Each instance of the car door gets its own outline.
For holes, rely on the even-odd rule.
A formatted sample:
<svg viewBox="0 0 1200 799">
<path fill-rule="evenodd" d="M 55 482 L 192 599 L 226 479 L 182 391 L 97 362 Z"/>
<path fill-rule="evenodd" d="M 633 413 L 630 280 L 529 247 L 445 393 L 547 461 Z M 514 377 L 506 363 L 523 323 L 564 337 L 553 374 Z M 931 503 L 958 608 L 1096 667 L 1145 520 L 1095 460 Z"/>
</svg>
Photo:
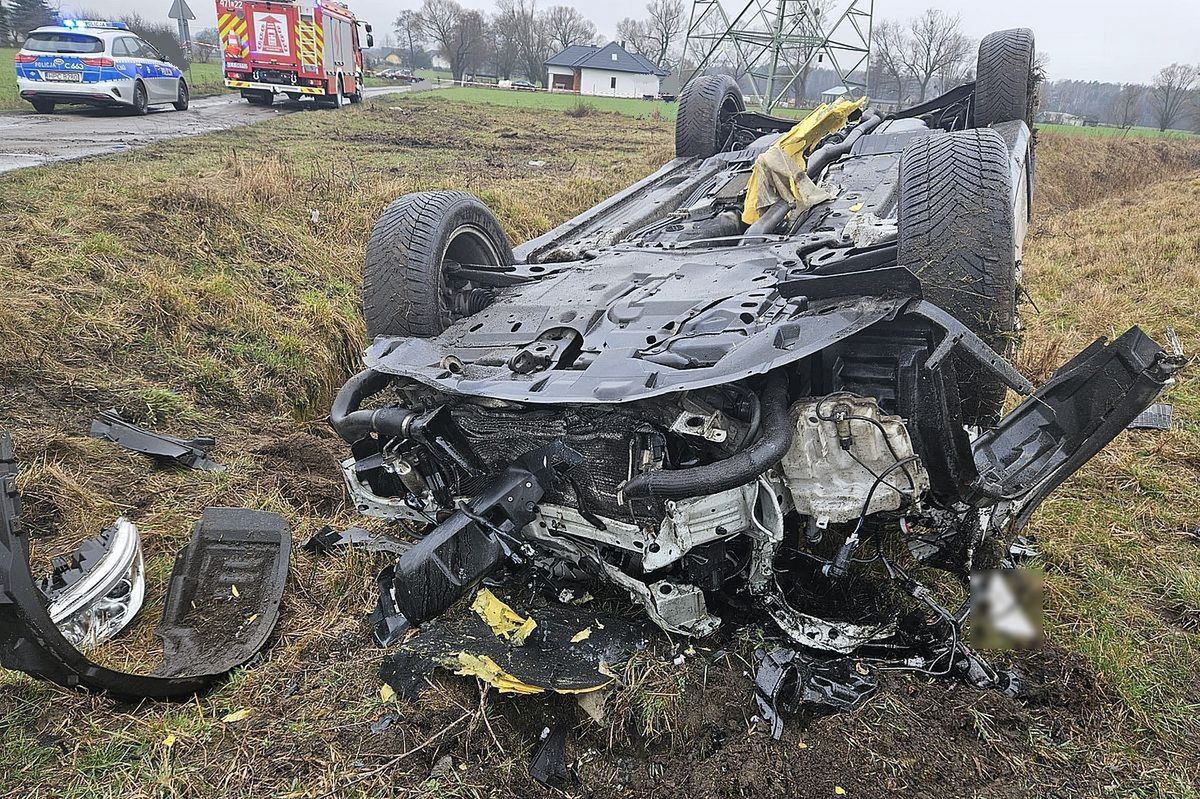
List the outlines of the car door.
<svg viewBox="0 0 1200 799">
<path fill-rule="evenodd" d="M 162 102 L 176 100 L 178 91 L 178 71 L 156 48 L 140 38 L 135 39 L 139 59 L 144 69 L 144 77 L 151 102 Z"/>
</svg>

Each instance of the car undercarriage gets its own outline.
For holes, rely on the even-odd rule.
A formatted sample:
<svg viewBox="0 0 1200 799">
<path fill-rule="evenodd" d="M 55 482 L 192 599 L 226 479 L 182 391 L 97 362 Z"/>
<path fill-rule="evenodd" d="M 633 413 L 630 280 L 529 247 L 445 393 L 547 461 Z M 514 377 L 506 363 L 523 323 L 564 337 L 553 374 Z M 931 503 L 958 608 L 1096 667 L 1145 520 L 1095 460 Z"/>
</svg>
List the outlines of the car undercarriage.
<svg viewBox="0 0 1200 799">
<path fill-rule="evenodd" d="M 968 84 L 912 109 L 886 114 L 848 100 L 820 108 L 799 124 L 747 111 L 731 79 L 711 75 L 688 87 L 681 101 L 674 160 L 649 177 L 533 241 L 511 250 L 493 216 L 475 198 L 451 192 L 408 195 L 385 210 L 368 246 L 363 299 L 371 335 L 365 370 L 343 387 L 329 420 L 354 453 L 342 469 L 359 512 L 408 525 L 422 540 L 382 577 L 376 636 L 385 645 L 440 614 L 500 569 L 515 569 L 554 593 L 569 585 L 605 584 L 627 594 L 665 633 L 708 636 L 731 614 L 763 614 L 796 646 L 842 654 L 928 635 L 928 624 L 912 626 L 913 598 L 945 640 L 955 636 L 968 611 L 948 612 L 900 564 L 899 553 L 961 577 L 998 564 L 1039 503 L 1149 405 L 1183 363 L 1180 351 L 1166 352 L 1137 328 L 1083 350 L 1037 391 L 1008 361 L 1019 340 L 1019 267 L 1034 181 L 1027 80 L 1005 115 L 990 81 Z M 955 644 L 922 661 L 926 669 L 962 647 Z M 1002 415 L 1009 389 L 1026 399 Z M 1030 72 L 1028 60 L 1004 68 Z"/>
</svg>

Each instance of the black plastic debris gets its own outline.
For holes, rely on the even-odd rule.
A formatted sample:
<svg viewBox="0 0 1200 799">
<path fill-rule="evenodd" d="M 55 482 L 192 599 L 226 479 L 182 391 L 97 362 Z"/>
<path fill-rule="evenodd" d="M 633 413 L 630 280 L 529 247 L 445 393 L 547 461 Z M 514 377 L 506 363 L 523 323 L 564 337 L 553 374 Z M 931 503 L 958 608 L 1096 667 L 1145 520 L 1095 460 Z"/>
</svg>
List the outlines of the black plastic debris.
<svg viewBox="0 0 1200 799">
<path fill-rule="evenodd" d="M 534 609 L 525 617 L 484 588 L 469 607 L 464 603 L 435 620 L 422 625 L 418 633 L 402 643 L 381 667 L 381 678 L 401 696 L 413 700 L 434 668 L 442 668 L 463 676 L 473 676 L 505 693 L 532 695 L 560 693 L 573 695 L 603 688 L 612 682 L 612 671 L 649 643 L 646 624 L 573 606 L 548 605 Z"/>
<path fill-rule="evenodd" d="M 530 766 L 530 774 L 533 779 L 548 788 L 566 788 L 574 781 L 566 761 L 566 746 L 569 724 L 566 719 L 560 717 L 549 727 L 543 729 L 541 740 L 533 755 Z"/>
<path fill-rule="evenodd" d="M 769 653 L 760 651 L 761 663 L 755 678 L 756 700 L 764 718 L 771 726 L 772 737 L 778 741 L 783 732 L 784 718 L 796 714 L 805 703 L 829 711 L 847 711 L 857 709 L 873 695 L 877 687 L 876 677 L 864 667 L 850 658 L 820 659 L 792 649 L 776 648 Z"/>
<path fill-rule="evenodd" d="M 223 472 L 225 467 L 210 460 L 207 456 L 216 443 L 213 437 L 198 437 L 188 441 L 148 430 L 124 419 L 114 410 L 101 413 L 101 417 L 92 421 L 88 435 L 113 442 L 126 449 L 148 455 L 157 460 L 174 464 L 187 468 L 216 472 Z"/>
<path fill-rule="evenodd" d="M 397 605 L 393 589 L 395 581 L 395 565 L 389 565 L 376 577 L 379 596 L 376 607 L 367 618 L 372 631 L 372 637 L 377 645 L 384 648 L 392 647 L 402 639 L 412 626 Z"/>
<path fill-rule="evenodd" d="M 1172 428 L 1174 421 L 1174 413 L 1173 406 L 1167 403 L 1155 403 L 1142 412 L 1129 423 L 1126 429 L 1135 430 L 1153 430 L 1166 431 Z"/>
<path fill-rule="evenodd" d="M 17 468 L 9 436 L 0 432 L 0 665 L 66 687 L 106 693 L 119 700 L 178 699 L 206 690 L 229 671 L 250 661 L 264 646 L 277 621 L 287 575 L 291 536 L 283 519 L 278 514 L 235 508 L 207 508 L 187 546 L 176 555 L 158 634 L 163 643 L 163 664 L 151 674 L 123 673 L 92 662 L 64 637 L 47 612 L 44 598 L 29 570 L 28 536 L 20 522 L 21 497 L 15 483 Z"/>
<path fill-rule="evenodd" d="M 325 525 L 302 545 L 302 549 L 310 554 L 327 555 L 342 555 L 349 547 L 369 552 L 385 552 L 401 555 L 408 551 L 413 545 L 383 533 L 372 532 L 360 527 L 352 527 L 340 532 L 330 525 Z"/>
</svg>

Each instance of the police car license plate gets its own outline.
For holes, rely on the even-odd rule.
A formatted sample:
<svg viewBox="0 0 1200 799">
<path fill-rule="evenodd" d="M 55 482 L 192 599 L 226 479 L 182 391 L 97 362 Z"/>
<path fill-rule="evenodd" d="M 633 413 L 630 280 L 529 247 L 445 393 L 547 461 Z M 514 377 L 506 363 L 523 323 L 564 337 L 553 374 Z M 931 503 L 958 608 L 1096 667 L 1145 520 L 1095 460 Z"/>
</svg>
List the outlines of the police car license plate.
<svg viewBox="0 0 1200 799">
<path fill-rule="evenodd" d="M 50 81 L 71 82 L 82 82 L 82 72 L 47 71 L 43 73 L 46 79 Z"/>
</svg>

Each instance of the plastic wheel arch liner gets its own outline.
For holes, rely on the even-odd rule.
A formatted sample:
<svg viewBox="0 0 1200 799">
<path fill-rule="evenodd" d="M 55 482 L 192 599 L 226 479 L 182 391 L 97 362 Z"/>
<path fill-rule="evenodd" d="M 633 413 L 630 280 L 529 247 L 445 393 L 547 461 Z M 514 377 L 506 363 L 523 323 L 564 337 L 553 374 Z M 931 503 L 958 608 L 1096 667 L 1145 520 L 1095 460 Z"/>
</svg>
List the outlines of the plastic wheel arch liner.
<svg viewBox="0 0 1200 799">
<path fill-rule="evenodd" d="M 291 539 L 283 519 L 274 513 L 230 508 L 207 508 L 189 543 L 176 557 L 158 635 L 164 642 L 164 663 L 152 675 L 120 672 L 94 663 L 66 640 L 50 617 L 29 567 L 27 537 L 20 528 L 20 494 L 15 485 L 16 464 L 9 435 L 0 431 L 0 665 L 67 687 L 105 693 L 118 700 L 182 699 L 205 690 L 231 670 L 251 660 L 261 649 L 277 622 L 287 571 Z M 196 624 L 211 616 L 215 601 L 230 602 L 220 614 L 228 628 L 214 632 Z M 235 593 L 229 586 L 241 586 Z"/>
</svg>

